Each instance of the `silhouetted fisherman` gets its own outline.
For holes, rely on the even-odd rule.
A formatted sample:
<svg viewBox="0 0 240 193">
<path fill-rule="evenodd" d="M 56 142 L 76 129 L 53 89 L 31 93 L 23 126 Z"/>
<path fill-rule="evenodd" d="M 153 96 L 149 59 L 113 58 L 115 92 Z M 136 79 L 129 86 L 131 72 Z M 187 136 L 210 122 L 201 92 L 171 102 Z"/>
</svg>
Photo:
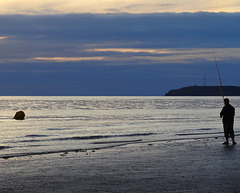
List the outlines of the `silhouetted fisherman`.
<svg viewBox="0 0 240 193">
<path fill-rule="evenodd" d="M 225 106 L 223 107 L 221 113 L 220 111 L 220 116 L 222 119 L 224 131 L 224 135 L 226 139 L 226 141 L 222 144 L 227 145 L 229 144 L 228 138 L 229 140 L 229 135 L 232 139 L 233 146 L 234 145 L 236 145 L 236 142 L 234 140 L 234 132 L 233 127 L 234 123 L 235 109 L 232 105 L 229 104 L 229 99 L 227 98 L 225 98 L 224 101 Z"/>
</svg>

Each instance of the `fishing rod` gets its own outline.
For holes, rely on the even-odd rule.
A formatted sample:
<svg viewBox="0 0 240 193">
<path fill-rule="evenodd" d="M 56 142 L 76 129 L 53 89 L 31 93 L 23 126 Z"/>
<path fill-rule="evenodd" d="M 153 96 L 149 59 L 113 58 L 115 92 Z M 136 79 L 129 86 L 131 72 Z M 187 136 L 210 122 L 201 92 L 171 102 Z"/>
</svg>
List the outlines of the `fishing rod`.
<svg viewBox="0 0 240 193">
<path fill-rule="evenodd" d="M 212 52 L 214 59 L 217 71 L 220 85 L 220 91 L 223 99 L 224 101 L 224 95 L 222 83 L 220 74 L 217 62 L 216 58 L 214 54 L 214 52 Z"/>
</svg>

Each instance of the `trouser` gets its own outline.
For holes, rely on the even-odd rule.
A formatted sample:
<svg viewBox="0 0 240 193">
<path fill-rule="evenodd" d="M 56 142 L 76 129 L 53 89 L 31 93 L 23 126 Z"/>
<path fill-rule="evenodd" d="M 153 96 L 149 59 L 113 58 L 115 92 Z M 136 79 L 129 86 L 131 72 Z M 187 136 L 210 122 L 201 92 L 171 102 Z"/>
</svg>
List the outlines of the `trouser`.
<svg viewBox="0 0 240 193">
<path fill-rule="evenodd" d="M 234 136 L 233 123 L 226 123 L 223 125 L 224 129 L 224 135 L 227 140 L 230 136 L 233 140 L 234 138 Z"/>
</svg>

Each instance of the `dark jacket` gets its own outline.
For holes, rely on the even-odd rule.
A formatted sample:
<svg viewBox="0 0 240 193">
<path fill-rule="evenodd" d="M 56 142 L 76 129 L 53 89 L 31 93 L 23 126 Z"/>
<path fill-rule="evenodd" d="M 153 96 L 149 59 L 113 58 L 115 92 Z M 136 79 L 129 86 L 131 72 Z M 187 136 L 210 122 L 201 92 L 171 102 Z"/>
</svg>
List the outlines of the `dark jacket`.
<svg viewBox="0 0 240 193">
<path fill-rule="evenodd" d="M 223 117 L 222 122 L 223 120 L 223 124 L 233 123 L 234 122 L 235 110 L 235 109 L 232 105 L 228 104 L 229 105 L 225 105 L 220 113 L 220 116 Z"/>
</svg>

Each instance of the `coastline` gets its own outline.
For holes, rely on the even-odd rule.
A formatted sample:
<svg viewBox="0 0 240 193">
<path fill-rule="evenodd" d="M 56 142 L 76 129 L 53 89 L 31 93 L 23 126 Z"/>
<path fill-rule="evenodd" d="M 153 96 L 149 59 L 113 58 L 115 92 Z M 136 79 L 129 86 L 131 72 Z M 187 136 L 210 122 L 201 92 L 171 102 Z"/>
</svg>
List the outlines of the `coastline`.
<svg viewBox="0 0 240 193">
<path fill-rule="evenodd" d="M 0 184 L 1 192 L 104 192 L 227 192 L 239 192 L 239 169 L 240 149 L 239 145 L 233 146 L 222 146 L 223 137 L 216 137 L 214 138 L 190 139 L 174 141 L 157 141 L 149 143 L 131 143 L 120 146 L 96 150 L 62 152 L 51 154 L 16 157 L 8 159 L 0 159 L 2 171 L 0 175 L 1 179 Z"/>
</svg>

